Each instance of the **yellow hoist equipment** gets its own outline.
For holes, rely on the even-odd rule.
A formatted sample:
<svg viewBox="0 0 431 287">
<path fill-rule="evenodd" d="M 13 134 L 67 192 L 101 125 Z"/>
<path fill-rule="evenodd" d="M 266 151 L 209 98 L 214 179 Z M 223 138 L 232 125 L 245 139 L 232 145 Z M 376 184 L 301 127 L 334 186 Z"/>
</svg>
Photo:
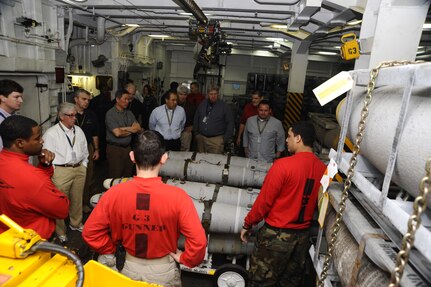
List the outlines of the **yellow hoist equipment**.
<svg viewBox="0 0 431 287">
<path fill-rule="evenodd" d="M 360 55 L 359 50 L 359 46 L 358 42 L 354 33 L 350 33 L 342 36 L 341 39 L 342 44 L 340 50 L 341 55 L 342 59 L 347 60 L 355 59 L 359 58 Z"/>
<path fill-rule="evenodd" d="M 103 265 L 96 261 L 91 260 L 83 266 L 78 256 L 66 248 L 46 241 L 39 236 L 36 232 L 30 229 L 24 229 L 5 215 L 0 215 L 0 221 L 10 228 L 0 235 L 0 287 L 10 287 L 14 286 L 27 287 L 112 287 L 116 286 L 137 287 L 162 287 L 159 285 L 145 282 L 135 281 Z M 51 253 L 57 253 L 53 257 Z"/>
</svg>

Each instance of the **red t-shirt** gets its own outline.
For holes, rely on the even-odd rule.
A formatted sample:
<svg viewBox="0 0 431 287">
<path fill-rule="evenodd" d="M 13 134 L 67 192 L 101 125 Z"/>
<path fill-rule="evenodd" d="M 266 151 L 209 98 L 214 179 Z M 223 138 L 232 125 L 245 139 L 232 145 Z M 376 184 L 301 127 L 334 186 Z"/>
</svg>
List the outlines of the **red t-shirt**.
<svg viewBox="0 0 431 287">
<path fill-rule="evenodd" d="M 245 125 L 248 118 L 258 114 L 258 106 L 253 106 L 252 103 L 247 103 L 244 107 L 243 112 L 240 119 L 240 123 Z"/>
<path fill-rule="evenodd" d="M 55 229 L 55 219 L 63 219 L 68 216 L 69 206 L 69 201 L 66 195 L 57 189 L 52 182 L 51 177 L 53 173 L 53 166 L 43 167 L 40 164 L 37 168 L 28 163 L 29 156 L 22 154 L 13 152 L 3 149 L 0 153 L 0 214 L 6 215 L 25 229 L 32 229 L 38 233 L 42 238 L 46 239 L 50 238 Z M 9 228 L 0 222 L 0 234 Z"/>
<path fill-rule="evenodd" d="M 197 108 L 201 102 L 205 99 L 205 95 L 199 93 L 197 94 L 188 94 L 187 99 L 187 101 L 193 105 Z"/>
<path fill-rule="evenodd" d="M 180 258 L 180 262 L 186 266 L 193 267 L 201 263 L 205 255 L 206 249 L 206 237 L 193 203 L 188 194 L 180 188 L 164 184 L 160 177 L 150 178 L 135 177 L 131 180 L 111 187 L 102 197 L 86 222 L 82 235 L 87 244 L 99 253 L 104 254 L 111 254 L 115 253 L 117 242 L 121 242 L 128 253 L 134 256 L 142 258 L 159 258 L 167 255 L 171 252 L 176 252 L 178 239 L 181 233 L 185 238 L 185 249 Z"/>
<path fill-rule="evenodd" d="M 326 167 L 312 152 L 301 152 L 289 157 L 283 158 L 275 161 L 265 178 L 262 188 L 251 210 L 246 217 L 244 221 L 246 226 L 251 226 L 256 224 L 263 220 L 271 226 L 279 228 L 304 229 L 310 226 L 316 206 L 320 182 Z"/>
</svg>

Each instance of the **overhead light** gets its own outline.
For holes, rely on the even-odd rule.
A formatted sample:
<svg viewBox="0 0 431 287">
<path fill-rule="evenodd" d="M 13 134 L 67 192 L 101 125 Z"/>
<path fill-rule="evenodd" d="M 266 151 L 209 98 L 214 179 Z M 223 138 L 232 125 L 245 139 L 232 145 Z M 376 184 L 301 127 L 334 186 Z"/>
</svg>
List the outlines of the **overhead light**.
<svg viewBox="0 0 431 287">
<path fill-rule="evenodd" d="M 172 36 L 160 34 L 151 34 L 147 36 L 150 36 L 148 37 L 157 38 L 162 38 L 162 39 L 166 38 L 170 38 Z"/>
<path fill-rule="evenodd" d="M 269 27 L 276 29 L 287 29 L 288 26 L 286 25 L 277 24 L 273 24 Z"/>
<path fill-rule="evenodd" d="M 73 2 L 77 2 L 82 3 L 88 1 L 86 0 L 72 0 Z"/>
<path fill-rule="evenodd" d="M 423 26 L 424 29 L 431 29 L 431 23 L 425 23 Z"/>
<path fill-rule="evenodd" d="M 130 27 L 139 27 L 139 24 L 123 24 L 123 26 Z"/>
<path fill-rule="evenodd" d="M 194 14 L 187 12 L 182 12 L 178 13 L 180 15 L 191 16 Z M 212 14 L 210 14 L 204 13 L 205 16 L 212 16 Z"/>
<path fill-rule="evenodd" d="M 362 20 L 353 20 L 348 22 L 345 24 L 349 26 L 354 26 L 362 23 Z"/>
<path fill-rule="evenodd" d="M 268 40 L 266 41 L 277 42 L 282 42 L 286 40 L 283 38 L 274 38 L 268 37 L 264 39 Z"/>
<path fill-rule="evenodd" d="M 316 53 L 319 53 L 317 54 L 326 55 L 338 55 L 338 53 L 332 52 L 320 51 Z"/>
</svg>

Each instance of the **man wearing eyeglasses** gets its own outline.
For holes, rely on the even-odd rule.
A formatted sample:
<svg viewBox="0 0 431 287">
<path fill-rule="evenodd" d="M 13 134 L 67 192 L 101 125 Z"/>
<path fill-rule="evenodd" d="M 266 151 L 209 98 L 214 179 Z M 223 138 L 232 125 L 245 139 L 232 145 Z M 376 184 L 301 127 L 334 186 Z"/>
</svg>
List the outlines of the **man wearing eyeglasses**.
<svg viewBox="0 0 431 287">
<path fill-rule="evenodd" d="M 75 105 L 65 102 L 59 105 L 58 114 L 59 122 L 47 130 L 43 136 L 44 144 L 45 148 L 55 153 L 55 158 L 53 162 L 54 168 L 54 172 L 52 180 L 56 187 L 68 196 L 70 202 L 69 213 L 70 222 L 69 226 L 71 230 L 82 232 L 82 200 L 86 176 L 86 170 L 89 156 L 85 134 L 79 126 L 75 125 L 77 112 Z M 67 229 L 63 220 L 57 220 L 56 229 L 57 236 L 61 243 L 65 243 L 67 239 L 66 233 Z"/>
<path fill-rule="evenodd" d="M 16 82 L 8 79 L 0 80 L 0 123 L 2 123 L 5 119 L 13 114 L 20 109 L 23 102 L 23 87 Z M 2 150 L 3 146 L 2 138 L 0 136 L 0 151 Z"/>
</svg>

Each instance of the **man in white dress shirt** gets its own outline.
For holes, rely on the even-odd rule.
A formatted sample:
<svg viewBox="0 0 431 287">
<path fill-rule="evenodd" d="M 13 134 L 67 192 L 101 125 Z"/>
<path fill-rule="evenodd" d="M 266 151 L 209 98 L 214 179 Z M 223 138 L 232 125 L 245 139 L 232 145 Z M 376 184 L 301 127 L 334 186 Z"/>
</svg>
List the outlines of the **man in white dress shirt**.
<svg viewBox="0 0 431 287">
<path fill-rule="evenodd" d="M 177 105 L 178 97 L 176 91 L 170 91 L 165 99 L 165 105 L 160 106 L 153 110 L 150 116 L 149 123 L 149 129 L 157 131 L 164 137 L 166 149 L 168 152 L 169 150 L 176 151 L 180 151 L 181 147 L 181 132 L 183 131 L 186 120 L 186 115 L 184 109 L 180 106 Z"/>
<path fill-rule="evenodd" d="M 77 111 L 75 105 L 68 103 L 61 103 L 58 110 L 59 123 L 49 128 L 43 136 L 44 144 L 45 148 L 55 153 L 55 158 L 53 162 L 54 168 L 54 173 L 52 180 L 58 189 L 67 195 L 70 201 L 69 216 L 70 222 L 69 226 L 72 230 L 76 230 L 82 232 L 82 199 L 86 175 L 86 170 L 89 156 L 85 134 L 80 127 L 75 125 Z M 67 241 L 66 231 L 66 226 L 63 220 L 57 220 L 56 227 L 56 232 L 59 239 L 63 244 Z"/>
</svg>

